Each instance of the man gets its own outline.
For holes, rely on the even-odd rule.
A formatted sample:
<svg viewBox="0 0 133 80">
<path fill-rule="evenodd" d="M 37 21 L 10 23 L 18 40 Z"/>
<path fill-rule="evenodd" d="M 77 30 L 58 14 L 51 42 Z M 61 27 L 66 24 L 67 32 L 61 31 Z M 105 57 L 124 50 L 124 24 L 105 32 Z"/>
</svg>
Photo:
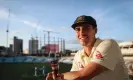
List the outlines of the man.
<svg viewBox="0 0 133 80">
<path fill-rule="evenodd" d="M 93 17 L 89 16 L 84 15 L 77 17 L 77 18 L 72 26 L 72 27 L 75 31 L 76 32 L 76 36 L 79 42 L 83 47 L 83 49 L 78 51 L 75 55 L 73 62 L 73 63 L 72 67 L 71 72 L 68 72 L 59 74 L 59 77 L 55 77 L 54 73 L 53 72 L 48 74 L 48 75 L 46 78 L 46 80 L 50 80 L 50 78 L 53 78 L 55 80 L 128 80 L 128 75 L 126 67 L 124 63 L 124 61 L 119 47 L 117 43 L 113 40 L 112 39 L 102 40 L 98 38 L 96 38 L 97 28 L 96 20 Z"/>
</svg>

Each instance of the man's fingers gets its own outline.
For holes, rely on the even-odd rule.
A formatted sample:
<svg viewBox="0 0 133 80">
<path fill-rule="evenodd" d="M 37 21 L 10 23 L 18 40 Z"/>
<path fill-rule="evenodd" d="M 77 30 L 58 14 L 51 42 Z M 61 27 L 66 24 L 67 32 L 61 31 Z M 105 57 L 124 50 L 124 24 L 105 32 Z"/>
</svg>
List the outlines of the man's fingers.
<svg viewBox="0 0 133 80">
<path fill-rule="evenodd" d="M 56 75 L 62 78 L 60 79 L 64 79 L 64 75 L 60 73 L 59 73 Z"/>
<path fill-rule="evenodd" d="M 53 72 L 52 71 L 52 76 L 54 80 L 56 80 L 56 76 L 57 77 L 55 73 Z"/>
<path fill-rule="evenodd" d="M 52 78 L 52 72 L 48 73 L 48 74 L 46 78 L 46 80 L 51 80 Z"/>
<path fill-rule="evenodd" d="M 52 80 L 50 79 L 57 80 L 64 80 L 64 78 L 63 74 L 59 74 L 61 73 L 57 74 L 57 77 L 56 74 L 54 72 L 50 72 L 50 74 L 49 72 L 45 80 Z"/>
<path fill-rule="evenodd" d="M 56 80 L 64 80 L 64 76 L 62 74 L 58 73 L 57 76 L 53 71 L 52 73 L 53 79 Z"/>
</svg>

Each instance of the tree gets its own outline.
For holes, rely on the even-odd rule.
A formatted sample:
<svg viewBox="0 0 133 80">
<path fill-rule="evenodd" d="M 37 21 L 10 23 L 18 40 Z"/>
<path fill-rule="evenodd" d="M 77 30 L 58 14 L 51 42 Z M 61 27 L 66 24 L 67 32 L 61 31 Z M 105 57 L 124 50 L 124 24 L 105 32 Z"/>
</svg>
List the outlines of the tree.
<svg viewBox="0 0 133 80">
<path fill-rule="evenodd" d="M 70 50 L 66 49 L 65 51 L 67 56 L 70 56 L 72 52 L 72 50 Z"/>
</svg>

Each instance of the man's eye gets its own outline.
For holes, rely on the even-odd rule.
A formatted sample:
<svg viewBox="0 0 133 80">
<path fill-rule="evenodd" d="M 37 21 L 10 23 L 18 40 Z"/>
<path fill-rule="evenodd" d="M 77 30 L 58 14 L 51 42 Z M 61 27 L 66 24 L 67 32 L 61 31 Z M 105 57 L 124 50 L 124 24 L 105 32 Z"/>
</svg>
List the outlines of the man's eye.
<svg viewBox="0 0 133 80">
<path fill-rule="evenodd" d="M 80 29 L 79 28 L 75 28 L 75 31 L 80 31 Z"/>
</svg>

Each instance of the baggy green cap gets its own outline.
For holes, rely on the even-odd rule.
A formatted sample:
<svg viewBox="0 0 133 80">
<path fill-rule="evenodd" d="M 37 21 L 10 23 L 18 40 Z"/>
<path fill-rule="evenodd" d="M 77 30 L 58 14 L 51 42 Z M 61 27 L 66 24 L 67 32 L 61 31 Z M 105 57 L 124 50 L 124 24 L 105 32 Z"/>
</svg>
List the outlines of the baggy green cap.
<svg viewBox="0 0 133 80">
<path fill-rule="evenodd" d="M 81 24 L 87 23 L 93 26 L 93 27 L 97 27 L 96 21 L 93 17 L 84 15 L 80 15 L 82 16 L 77 17 L 75 21 L 73 22 L 75 23 L 71 26 L 74 30 L 75 28 L 75 27 Z"/>
</svg>

